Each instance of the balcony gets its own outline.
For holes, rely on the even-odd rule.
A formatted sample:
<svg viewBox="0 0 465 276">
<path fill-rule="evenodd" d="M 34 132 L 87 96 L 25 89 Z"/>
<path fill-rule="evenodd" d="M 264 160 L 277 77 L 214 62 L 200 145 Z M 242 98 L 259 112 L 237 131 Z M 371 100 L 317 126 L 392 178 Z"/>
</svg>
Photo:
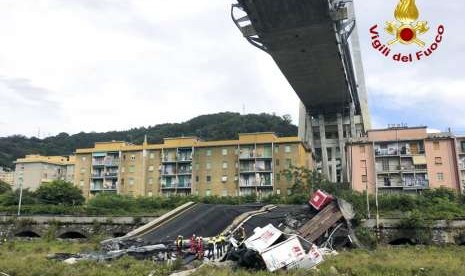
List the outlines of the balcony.
<svg viewBox="0 0 465 276">
<path fill-rule="evenodd" d="M 186 183 L 179 183 L 173 182 L 169 184 L 163 183 L 162 181 L 162 186 L 161 188 L 165 190 L 172 189 L 191 189 L 191 185 L 192 186 L 190 182 Z"/>
<path fill-rule="evenodd" d="M 162 163 L 176 163 L 176 158 L 171 156 L 166 156 L 162 158 Z"/>
<path fill-rule="evenodd" d="M 411 179 L 405 180 L 402 182 L 404 189 L 427 189 L 429 186 L 429 181 L 421 178 L 419 179 Z"/>
<path fill-rule="evenodd" d="M 100 183 L 91 183 L 90 191 L 116 191 L 117 187 L 116 183 L 104 183 L 106 184 Z"/>
<path fill-rule="evenodd" d="M 94 159 L 92 162 L 92 166 L 104 166 L 105 163 L 103 159 L 102 160 L 98 160 Z"/>
<path fill-rule="evenodd" d="M 192 174 L 192 170 L 190 169 L 179 169 L 178 171 L 178 175 L 187 175 Z"/>
<path fill-rule="evenodd" d="M 192 154 L 178 154 L 177 159 L 178 162 L 191 162 L 192 160 Z"/>
<path fill-rule="evenodd" d="M 92 173 L 92 178 L 103 178 L 104 177 L 103 173 Z"/>
<path fill-rule="evenodd" d="M 398 153 L 397 149 L 391 148 L 386 149 L 376 148 L 375 151 L 375 155 L 378 156 L 397 156 L 398 154 Z"/>
<path fill-rule="evenodd" d="M 161 173 L 162 176 L 172 176 L 176 175 L 177 171 L 174 169 L 164 169 L 166 170 L 162 170 Z"/>
<path fill-rule="evenodd" d="M 271 180 L 267 180 L 269 181 L 259 181 L 261 182 L 253 181 L 240 181 L 239 186 L 240 188 L 261 187 L 268 187 L 272 188 L 272 185 Z"/>
<path fill-rule="evenodd" d="M 375 172 L 379 174 L 388 173 L 399 173 L 401 168 L 399 165 L 391 165 L 387 166 L 382 166 L 381 169 L 378 165 Z"/>
<path fill-rule="evenodd" d="M 255 171 L 255 166 L 251 165 L 247 166 L 241 166 L 240 169 L 240 173 L 254 173 Z"/>
<path fill-rule="evenodd" d="M 120 163 L 120 160 L 112 159 L 114 160 L 105 160 L 104 165 L 107 167 L 118 167 Z"/>
<path fill-rule="evenodd" d="M 118 176 L 118 172 L 107 172 L 104 174 L 105 178 L 117 178 Z"/>
</svg>

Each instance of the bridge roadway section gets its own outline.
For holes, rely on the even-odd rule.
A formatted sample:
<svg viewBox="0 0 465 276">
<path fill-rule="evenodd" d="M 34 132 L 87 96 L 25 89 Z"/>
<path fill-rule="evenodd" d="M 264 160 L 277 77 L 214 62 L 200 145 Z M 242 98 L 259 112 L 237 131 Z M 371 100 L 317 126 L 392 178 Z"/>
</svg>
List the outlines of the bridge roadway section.
<svg viewBox="0 0 465 276">
<path fill-rule="evenodd" d="M 141 239 L 148 243 L 152 244 L 163 243 L 175 240 L 178 235 L 181 235 L 186 238 L 190 237 L 194 234 L 198 236 L 207 237 L 216 236 L 224 230 L 240 215 L 246 212 L 258 210 L 264 206 L 262 205 L 242 205 L 238 206 L 232 205 L 216 205 L 199 203 L 194 205 L 188 209 L 174 217 L 169 219 L 163 223 L 139 237 Z"/>
<path fill-rule="evenodd" d="M 186 210 L 160 224 L 139 236 L 145 243 L 150 244 L 164 243 L 174 241 L 178 235 L 182 235 L 186 239 L 190 237 L 194 234 L 198 236 L 207 237 L 214 237 L 227 229 L 232 230 L 239 225 L 243 225 L 246 231 L 247 236 L 251 235 L 256 227 L 263 227 L 270 223 L 277 227 L 282 229 L 286 220 L 289 215 L 296 217 L 304 215 L 308 220 L 312 215 L 309 207 L 305 205 L 300 206 L 294 205 L 283 205 L 273 206 L 270 210 L 263 211 L 264 205 L 257 204 L 253 205 L 219 205 L 203 204 L 199 203 L 194 205 Z M 236 225 L 232 229 L 230 225 Z"/>
</svg>

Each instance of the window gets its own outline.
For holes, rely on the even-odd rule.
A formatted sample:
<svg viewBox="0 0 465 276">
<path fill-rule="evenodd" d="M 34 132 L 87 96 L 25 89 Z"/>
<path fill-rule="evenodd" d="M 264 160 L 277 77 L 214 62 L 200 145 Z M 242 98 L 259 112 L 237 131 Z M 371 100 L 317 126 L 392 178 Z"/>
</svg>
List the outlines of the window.
<svg viewBox="0 0 465 276">
<path fill-rule="evenodd" d="M 84 162 L 86 161 L 86 157 L 84 155 L 82 158 L 81 156 L 81 161 Z"/>
<path fill-rule="evenodd" d="M 199 176 L 196 176 L 195 178 L 196 182 L 199 182 Z"/>
<path fill-rule="evenodd" d="M 206 180 L 208 183 L 211 182 L 211 176 L 206 176 Z"/>
<path fill-rule="evenodd" d="M 275 153 L 278 153 L 279 151 L 279 145 L 275 145 L 274 148 Z"/>
<path fill-rule="evenodd" d="M 135 169 L 135 166 L 133 165 L 132 164 L 129 168 L 129 172 L 132 173 L 134 173 Z"/>
<path fill-rule="evenodd" d="M 211 163 L 209 162 L 206 163 L 206 168 L 207 170 L 211 169 Z"/>
<path fill-rule="evenodd" d="M 80 170 L 80 174 L 84 174 L 86 170 L 84 169 L 86 168 L 81 168 Z"/>
<path fill-rule="evenodd" d="M 80 180 L 80 184 L 79 182 L 80 187 L 83 187 L 84 185 L 84 180 Z"/>
<path fill-rule="evenodd" d="M 435 157 L 435 164 L 442 164 L 442 158 L 440 157 Z"/>
<path fill-rule="evenodd" d="M 121 169 L 122 174 L 123 173 L 125 172 L 125 168 L 123 166 Z"/>
<path fill-rule="evenodd" d="M 367 175 L 362 175 L 362 182 L 365 183 L 367 182 Z"/>
<path fill-rule="evenodd" d="M 278 165 L 279 167 L 279 159 L 276 159 L 275 163 L 277 167 Z"/>
<path fill-rule="evenodd" d="M 133 153 L 130 157 L 130 160 L 133 161 L 135 160 L 135 156 Z"/>
<path fill-rule="evenodd" d="M 291 146 L 290 145 L 286 145 L 285 148 L 285 153 L 290 153 L 291 151 Z"/>
<path fill-rule="evenodd" d="M 212 152 L 211 149 L 207 149 L 206 152 L 206 156 L 211 156 Z"/>
<path fill-rule="evenodd" d="M 287 194 L 290 195 L 292 194 L 292 190 L 291 189 L 287 189 Z"/>
<path fill-rule="evenodd" d="M 235 162 L 235 168 L 237 169 L 239 167 L 239 163 L 237 162 Z"/>
<path fill-rule="evenodd" d="M 205 193 L 206 196 L 211 196 L 211 190 L 209 189 L 207 189 Z"/>
<path fill-rule="evenodd" d="M 435 141 L 434 140 L 433 145 L 434 150 L 439 150 L 440 148 L 440 146 L 439 141 Z"/>
<path fill-rule="evenodd" d="M 367 166 L 366 160 L 361 160 L 361 164 L 360 162 L 361 168 L 366 168 Z"/>
<path fill-rule="evenodd" d="M 223 161 L 222 166 L 223 169 L 227 169 L 228 167 L 228 163 L 225 161 Z"/>
<path fill-rule="evenodd" d="M 280 173 L 276 173 L 276 181 L 280 181 Z"/>
<path fill-rule="evenodd" d="M 440 172 L 441 173 L 437 173 L 437 180 L 439 181 L 443 181 L 444 179 L 444 174 Z"/>
<path fill-rule="evenodd" d="M 359 145 L 360 153 L 365 153 L 365 146 L 364 145 L 360 145 L 360 147 Z"/>
<path fill-rule="evenodd" d="M 150 159 L 154 159 L 155 158 L 155 154 L 152 152 L 150 152 L 149 157 Z"/>
<path fill-rule="evenodd" d="M 292 166 L 292 159 L 288 158 L 287 160 L 286 158 L 286 164 L 287 168 L 291 168 Z"/>
<path fill-rule="evenodd" d="M 222 195 L 223 196 L 225 197 L 228 196 L 228 191 L 227 190 L 223 190 Z"/>
<path fill-rule="evenodd" d="M 149 178 L 148 179 L 148 184 L 151 185 L 153 184 L 153 178 L 151 177 Z"/>
<path fill-rule="evenodd" d="M 224 156 L 228 154 L 228 150 L 226 149 L 222 149 L 222 155 Z"/>
<path fill-rule="evenodd" d="M 129 178 L 128 180 L 128 184 L 131 185 L 135 184 L 134 183 L 134 178 Z"/>
<path fill-rule="evenodd" d="M 151 197 L 153 196 L 153 193 L 152 192 L 148 192 L 148 196 Z"/>
<path fill-rule="evenodd" d="M 277 195 L 280 195 L 281 194 L 281 190 L 279 189 L 277 189 L 276 192 Z"/>
<path fill-rule="evenodd" d="M 196 163 L 195 166 L 195 170 L 198 171 L 200 166 L 199 167 L 199 163 Z"/>
<path fill-rule="evenodd" d="M 461 151 L 464 152 L 465 152 L 465 141 L 462 141 L 461 144 Z"/>
<path fill-rule="evenodd" d="M 154 171 L 154 166 L 149 166 L 148 171 Z"/>
<path fill-rule="evenodd" d="M 227 182 L 227 176 L 222 176 L 221 180 L 222 180 L 223 183 Z"/>
</svg>

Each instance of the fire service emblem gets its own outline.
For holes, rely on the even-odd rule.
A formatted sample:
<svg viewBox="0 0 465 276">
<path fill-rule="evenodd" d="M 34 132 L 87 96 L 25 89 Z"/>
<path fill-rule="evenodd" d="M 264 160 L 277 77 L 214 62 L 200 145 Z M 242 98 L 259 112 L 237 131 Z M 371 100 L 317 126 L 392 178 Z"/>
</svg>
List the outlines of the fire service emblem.
<svg viewBox="0 0 465 276">
<path fill-rule="evenodd" d="M 432 55 L 438 48 L 443 39 L 444 29 L 444 25 L 439 25 L 436 29 L 437 33 L 433 42 L 425 49 L 426 43 L 422 40 L 422 35 L 426 34 L 430 29 L 427 21 L 420 21 L 420 12 L 414 0 L 400 0 L 395 9 L 394 14 L 395 20 L 386 22 L 384 26 L 384 31 L 391 37 L 386 43 L 382 43 L 380 37 L 378 30 L 378 25 L 375 25 L 370 28 L 370 34 L 372 42 L 372 47 L 386 57 L 391 58 L 395 61 L 407 63 L 421 60 Z M 422 49 L 414 53 L 407 53 L 399 52 L 391 55 L 391 46 L 399 43 L 405 45 L 413 45 L 420 49 Z"/>
</svg>

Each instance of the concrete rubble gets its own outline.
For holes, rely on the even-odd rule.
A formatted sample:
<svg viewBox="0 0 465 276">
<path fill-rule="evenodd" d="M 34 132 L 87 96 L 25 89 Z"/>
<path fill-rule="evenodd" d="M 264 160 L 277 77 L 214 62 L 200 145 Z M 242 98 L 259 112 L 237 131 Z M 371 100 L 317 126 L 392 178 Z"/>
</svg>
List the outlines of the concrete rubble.
<svg viewBox="0 0 465 276">
<path fill-rule="evenodd" d="M 192 210 L 212 212 L 211 218 L 229 217 L 220 213 L 232 206 L 222 208 L 209 206 L 200 206 L 190 203 L 173 211 L 162 219 L 158 219 L 133 231 L 124 237 L 102 241 L 102 252 L 89 254 L 56 254 L 48 258 L 64 261 L 71 264 L 83 259 L 101 261 L 116 259 L 122 256 L 129 255 L 139 259 L 150 259 L 156 262 L 172 263 L 180 260 L 185 268 L 195 271 L 192 261 L 197 260 L 205 264 L 229 264 L 252 269 L 274 271 L 284 269 L 310 269 L 324 261 L 325 256 L 337 254 L 336 249 L 351 246 L 360 246 L 349 221 L 355 216 L 352 207 L 349 203 L 318 190 L 309 200 L 308 205 L 304 206 L 269 205 L 263 206 L 241 206 L 242 213 L 220 221 L 212 222 L 206 217 L 201 221 L 194 221 L 195 225 L 191 226 L 184 216 L 199 216 Z M 209 237 L 196 236 L 192 232 L 194 227 L 200 234 L 211 233 L 210 229 L 204 230 L 210 223 L 215 224 L 216 229 L 224 229 Z M 178 229 L 180 233 L 170 233 Z M 217 217 L 214 212 L 221 214 Z M 220 208 L 212 211 L 211 208 Z"/>
</svg>

